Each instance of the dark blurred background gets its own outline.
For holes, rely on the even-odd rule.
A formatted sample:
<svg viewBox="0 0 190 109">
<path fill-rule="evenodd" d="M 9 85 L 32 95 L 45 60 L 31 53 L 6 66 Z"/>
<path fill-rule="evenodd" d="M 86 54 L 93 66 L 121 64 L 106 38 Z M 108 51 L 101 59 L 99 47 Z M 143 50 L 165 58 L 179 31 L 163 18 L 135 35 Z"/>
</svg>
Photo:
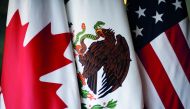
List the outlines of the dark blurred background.
<svg viewBox="0 0 190 109">
<path fill-rule="evenodd" d="M 0 75 L 2 71 L 2 62 L 3 50 L 4 40 L 5 34 L 6 22 L 7 10 L 8 4 L 8 0 L 1 0 L 0 3 Z"/>
</svg>

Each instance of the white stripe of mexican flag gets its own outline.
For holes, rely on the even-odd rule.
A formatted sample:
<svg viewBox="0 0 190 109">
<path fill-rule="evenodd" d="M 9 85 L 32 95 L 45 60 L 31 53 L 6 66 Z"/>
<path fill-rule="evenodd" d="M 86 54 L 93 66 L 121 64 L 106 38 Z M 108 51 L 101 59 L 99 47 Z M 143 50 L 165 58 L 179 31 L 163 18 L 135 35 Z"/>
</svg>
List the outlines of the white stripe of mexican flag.
<svg viewBox="0 0 190 109">
<path fill-rule="evenodd" d="M 75 49 L 76 56 L 76 60 L 78 71 L 79 78 L 81 82 L 81 88 L 82 106 L 89 108 L 93 108 L 97 107 L 102 108 L 107 108 L 124 109 L 122 108 L 131 109 L 139 109 L 143 108 L 143 100 L 142 95 L 141 82 L 137 65 L 131 34 L 130 34 L 128 21 L 123 0 L 69 0 L 66 6 L 67 8 L 68 19 L 69 19 L 74 36 L 73 40 L 74 44 L 73 45 Z M 128 56 L 125 53 L 129 51 L 126 47 L 128 43 L 130 55 L 131 62 L 130 60 L 129 70 L 126 71 L 127 67 L 127 61 L 124 59 Z M 121 34 L 117 38 L 115 37 L 117 34 Z M 115 35 L 111 32 L 113 30 L 115 33 Z M 126 76 L 125 72 L 129 72 Z M 120 84 L 120 88 L 116 86 Z M 115 47 L 118 46 L 119 48 Z"/>
</svg>

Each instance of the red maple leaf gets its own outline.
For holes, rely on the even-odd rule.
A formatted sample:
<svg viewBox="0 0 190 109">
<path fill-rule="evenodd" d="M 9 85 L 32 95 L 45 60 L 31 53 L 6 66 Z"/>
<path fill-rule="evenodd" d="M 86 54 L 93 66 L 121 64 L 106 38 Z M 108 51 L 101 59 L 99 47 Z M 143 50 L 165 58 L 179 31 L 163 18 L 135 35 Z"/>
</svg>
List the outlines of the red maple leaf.
<svg viewBox="0 0 190 109">
<path fill-rule="evenodd" d="M 6 30 L 6 34 L 3 65 L 2 86 L 2 91 L 4 95 L 5 104 L 7 109 L 62 109 L 68 107 L 62 101 L 56 94 L 57 89 L 61 86 L 61 84 L 57 84 L 41 82 L 39 79 L 41 76 L 51 72 L 64 66 L 72 62 L 64 57 L 63 54 L 70 43 L 71 35 L 70 33 L 66 33 L 54 35 L 51 34 L 51 26 L 50 24 L 47 26 L 40 32 L 24 47 L 23 45 L 24 39 L 28 25 L 29 24 L 22 25 L 20 17 L 18 10 L 12 18 Z"/>
</svg>

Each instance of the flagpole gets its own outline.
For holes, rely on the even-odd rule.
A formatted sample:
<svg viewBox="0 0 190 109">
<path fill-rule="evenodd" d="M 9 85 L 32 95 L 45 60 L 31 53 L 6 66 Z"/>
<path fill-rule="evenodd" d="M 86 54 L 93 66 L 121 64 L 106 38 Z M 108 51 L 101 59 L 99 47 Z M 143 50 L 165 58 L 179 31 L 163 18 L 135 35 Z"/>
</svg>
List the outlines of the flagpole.
<svg viewBox="0 0 190 109">
<path fill-rule="evenodd" d="M 127 0 L 124 0 L 124 4 L 127 5 Z"/>
<path fill-rule="evenodd" d="M 188 13 L 189 21 L 190 19 L 190 0 L 186 0 L 186 4 Z"/>
</svg>

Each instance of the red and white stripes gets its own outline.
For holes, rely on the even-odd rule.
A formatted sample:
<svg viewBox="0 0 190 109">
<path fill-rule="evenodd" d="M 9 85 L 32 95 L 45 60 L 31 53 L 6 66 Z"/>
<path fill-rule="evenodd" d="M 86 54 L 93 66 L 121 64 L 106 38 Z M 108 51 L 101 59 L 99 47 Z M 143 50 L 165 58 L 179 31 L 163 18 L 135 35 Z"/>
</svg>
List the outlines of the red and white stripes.
<svg viewBox="0 0 190 109">
<path fill-rule="evenodd" d="M 152 82 L 151 81 L 150 76 L 149 78 L 148 74 L 140 61 L 139 57 L 138 59 L 137 57 L 138 66 L 139 64 L 139 69 L 141 72 L 140 74 L 143 86 L 143 95 L 145 107 L 144 109 L 164 109 L 164 106 L 161 100 L 158 95 L 156 90 Z"/>
<path fill-rule="evenodd" d="M 190 83 L 190 48 L 189 48 L 185 38 L 185 36 L 182 32 L 183 27 L 180 27 L 178 24 L 174 26 L 165 32 L 168 39 L 178 59 L 180 64 L 183 69 L 186 76 Z"/>
<path fill-rule="evenodd" d="M 190 83 L 189 85 L 190 77 L 190 50 L 187 42 L 188 40 L 188 30 L 182 30 L 188 28 L 187 26 L 185 27 L 181 27 L 185 25 L 181 23 L 176 25 L 169 29 L 165 32 L 160 35 L 143 48 L 142 49 L 139 54 L 139 57 L 147 73 L 143 75 L 148 75 L 154 86 L 157 93 L 166 109 L 177 109 L 190 108 L 190 94 L 189 96 L 190 88 Z M 149 102 L 154 102 L 154 100 L 153 100 Z M 146 105 L 149 109 L 148 105 Z M 146 95 L 149 96 L 151 95 Z"/>
</svg>

